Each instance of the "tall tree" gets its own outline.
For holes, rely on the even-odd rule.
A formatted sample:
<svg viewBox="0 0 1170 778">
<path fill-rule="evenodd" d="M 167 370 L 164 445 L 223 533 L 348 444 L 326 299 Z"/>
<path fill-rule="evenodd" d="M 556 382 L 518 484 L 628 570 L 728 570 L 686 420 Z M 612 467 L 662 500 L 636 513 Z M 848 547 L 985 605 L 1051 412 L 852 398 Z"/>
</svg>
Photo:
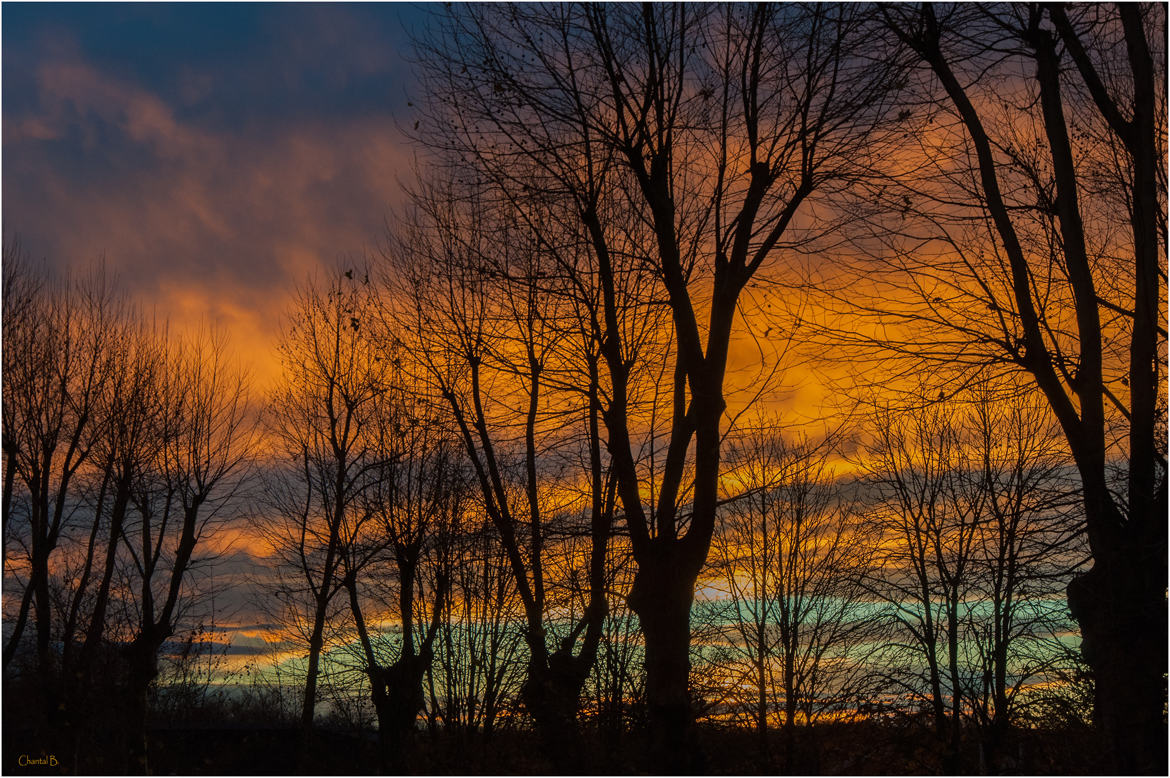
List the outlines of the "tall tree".
<svg viewBox="0 0 1170 778">
<path fill-rule="evenodd" d="M 199 545 L 224 520 L 224 507 L 230 504 L 243 481 L 253 453 L 253 420 L 246 405 L 247 383 L 245 374 L 230 363 L 222 337 L 207 336 L 174 343 L 161 367 L 155 397 L 160 406 L 153 434 L 157 443 L 138 469 L 131 491 L 134 514 L 121 533 L 128 561 L 127 597 L 134 605 L 135 617 L 129 639 L 124 648 L 127 669 L 124 696 L 129 712 L 128 723 L 132 728 L 130 756 L 138 761 L 131 769 L 148 770 L 145 736 L 145 716 L 149 688 L 158 675 L 158 652 L 175 631 L 191 594 L 191 574 L 200 562 Z"/>
<path fill-rule="evenodd" d="M 101 769 L 146 770 L 144 733 L 147 690 L 157 675 L 157 653 L 177 628 L 197 589 L 193 577 L 201 558 L 199 542 L 224 513 L 251 455 L 250 417 L 244 406 L 245 380 L 229 363 L 223 339 L 207 335 L 182 340 L 130 307 L 113 291 L 116 284 L 101 268 L 80 280 L 42 281 L 18 266 L 8 288 L 16 298 L 6 304 L 5 357 L 13 360 L 5 374 L 5 426 L 14 479 L 21 479 L 21 521 L 12 538 L 30 552 L 22 568 L 29 585 L 16 613 L 8 656 L 19 646 L 24 622 L 32 606 L 36 625 L 36 662 L 52 746 L 74 750 L 84 736 L 101 744 L 83 762 Z"/>
<path fill-rule="evenodd" d="M 1166 17 L 1163 5 L 1121 4 L 1114 8 L 1029 5 L 982 7 L 921 6 L 883 9 L 891 30 L 915 53 L 924 73 L 921 110 L 907 109 L 908 129 L 928 156 L 919 157 L 910 143 L 886 195 L 898 208 L 881 224 L 886 282 L 901 289 L 871 306 L 890 322 L 914 325 L 897 350 L 954 364 L 987 365 L 1028 375 L 1058 420 L 1080 473 L 1093 568 L 1068 586 L 1069 604 L 1081 628 L 1084 654 L 1096 676 L 1096 713 L 1118 772 L 1164 772 L 1167 513 L 1164 363 L 1165 357 L 1166 145 L 1164 44 Z"/>
<path fill-rule="evenodd" d="M 860 676 L 866 672 L 857 649 L 874 635 L 863 584 L 873 549 L 857 542 L 852 507 L 844 498 L 827 462 L 834 441 L 787 440 L 778 426 L 761 416 L 761 424 L 734 437 L 729 445 L 727 482 L 734 485 L 721 512 L 715 540 L 718 568 L 728 593 L 720 620 L 743 670 L 743 706 L 750 712 L 768 760 L 769 721 L 779 717 L 784 735 L 784 771 L 800 772 L 796 759 L 796 738 L 798 718 L 811 727 L 822 714 L 843 711 L 856 700 Z"/>
<path fill-rule="evenodd" d="M 3 247 L 2 312 L 4 372 L 11 376 L 20 369 L 23 359 L 27 358 L 33 343 L 30 339 L 34 332 L 34 319 L 38 314 L 37 303 L 40 298 L 43 281 L 34 272 L 31 261 L 19 242 L 5 240 Z M 20 448 L 20 432 L 22 410 L 13 400 L 11 384 L 5 381 L 0 450 L 3 456 L 3 492 L 0 510 L 5 566 L 8 562 L 9 525 L 13 510 L 13 490 L 16 485 L 16 473 Z M 4 666 L 8 665 L 8 653 L 5 649 Z"/>
<path fill-rule="evenodd" d="M 541 734 L 548 755 L 557 760 L 569 759 L 583 685 L 597 653 L 607 606 L 604 573 L 613 512 L 602 453 L 598 371 L 600 358 L 591 328 L 572 327 L 564 297 L 551 296 L 548 278 L 555 273 L 533 236 L 510 227 L 507 209 L 492 205 L 477 189 L 449 181 L 419 190 L 415 198 L 421 218 L 403 237 L 394 253 L 399 295 L 409 300 L 406 328 L 429 381 L 441 396 L 460 435 L 485 509 L 494 526 L 526 616 L 524 634 L 529 654 L 528 675 L 521 695 Z M 561 593 L 562 582 L 550 579 L 550 570 L 559 556 L 584 583 L 577 592 Z M 588 540 L 577 555 L 561 537 L 579 534 Z M 583 481 L 584 500 L 575 505 L 568 495 Z M 575 593 L 581 601 L 572 603 L 567 621 L 558 617 Z M 571 464 L 567 451 L 583 448 L 586 453 Z"/>
<path fill-rule="evenodd" d="M 514 579 L 499 551 L 491 520 L 474 500 L 468 499 L 453 535 L 440 545 L 440 568 L 450 576 L 450 595 L 445 599 L 436 646 L 436 661 L 427 672 L 428 721 L 464 737 L 481 731 L 485 740 L 492 737 L 525 680 L 523 634 L 512 626 L 524 619 Z"/>
<path fill-rule="evenodd" d="M 377 318 L 369 277 L 354 278 L 354 270 L 336 271 L 324 284 L 311 284 L 302 290 L 290 316 L 279 354 L 289 377 L 287 383 L 275 392 L 268 407 L 268 426 L 276 444 L 277 466 L 269 480 L 268 497 L 275 511 L 272 520 L 261 527 L 275 553 L 287 569 L 279 587 L 309 648 L 301 712 L 301 724 L 308 734 L 313 725 L 327 621 L 336 595 L 344 589 L 344 549 L 355 547 L 372 518 L 359 509 L 358 500 L 375 483 L 387 459 L 386 436 L 376 434 L 379 407 L 387 389 L 388 368 L 369 333 Z"/>
<path fill-rule="evenodd" d="M 6 478 L 10 475 L 27 498 L 26 526 L 6 539 L 19 540 L 27 565 L 17 612 L 3 658 L 6 667 L 19 648 L 30 613 L 33 617 L 37 665 L 47 690 L 56 663 L 53 653 L 53 603 L 50 595 L 51 561 L 70 522 L 74 481 L 105 431 L 96 407 L 105 384 L 110 378 L 112 335 L 121 308 L 103 272 L 96 271 L 84 279 L 40 280 L 15 262 L 10 271 L 6 266 L 6 283 L 16 294 L 4 311 L 4 438 Z M 59 702 L 48 700 L 52 716 Z M 6 493 L 6 511 L 13 509 Z"/>
<path fill-rule="evenodd" d="M 645 636 L 648 711 L 659 765 L 686 770 L 692 712 L 688 693 L 690 617 L 695 582 L 705 561 L 715 524 L 725 372 L 742 291 L 781 248 L 816 232 L 799 217 L 817 193 L 830 192 L 861 173 L 875 140 L 872 131 L 886 111 L 887 67 L 860 57 L 866 34 L 863 9 L 845 6 L 723 6 L 635 5 L 455 7 L 424 52 L 430 100 L 423 140 L 433 148 L 458 156 L 519 210 L 521 222 L 550 247 L 561 247 L 568 236 L 581 236 L 602 299 L 597 334 L 607 375 L 603 413 L 618 492 L 638 569 L 630 599 Z M 662 368 L 631 349 L 626 317 L 635 292 L 663 302 L 670 315 L 667 360 L 672 399 L 666 454 L 649 477 L 639 471 L 632 395 L 646 371 Z M 643 500 L 647 479 L 653 500 Z"/>
<path fill-rule="evenodd" d="M 951 408 L 937 405 L 901 419 L 886 410 L 874 422 L 876 440 L 867 454 L 873 484 L 881 498 L 868 517 L 873 534 L 870 542 L 880 549 L 875 594 L 888 605 L 896 636 L 884 656 L 894 674 L 907 676 L 901 683 L 903 692 L 923 697 L 932 710 L 938 736 L 949 737 L 948 769 L 956 771 L 964 701 L 964 662 L 960 652 L 964 619 L 972 588 L 973 549 L 987 494 L 967 476 L 976 465 L 963 437 L 961 425 Z M 911 658 L 900 668 L 897 653 Z"/>
<path fill-rule="evenodd" d="M 998 769 L 1007 732 L 1020 722 L 1026 687 L 1039 677 L 1046 680 L 1060 672 L 1067 651 L 1054 649 L 1057 635 L 1071 627 L 1063 608 L 1053 606 L 1053 600 L 1082 566 L 1087 555 L 1081 523 L 1079 486 L 1059 433 L 1043 400 L 1033 394 L 1022 396 L 985 386 L 977 387 L 968 409 L 967 442 L 978 458 L 974 475 L 985 492 L 984 515 L 976 531 L 972 574 L 976 606 L 969 611 L 967 644 L 972 668 L 965 692 L 972 718 L 980 733 L 983 759 L 990 769 Z"/>
<path fill-rule="evenodd" d="M 440 405 L 399 369 L 384 387 L 370 430 L 382 465 L 374 470 L 372 485 L 361 494 L 355 507 L 370 526 L 341 547 L 341 570 L 361 656 L 377 718 L 383 771 L 396 774 L 405 771 L 407 739 L 424 704 L 423 678 L 433 661 L 434 647 L 450 587 L 451 570 L 443 558 L 459 529 L 460 514 L 466 497 L 456 439 L 444 423 Z M 380 616 L 387 606 L 401 623 L 396 653 L 381 635 L 371 632 L 365 611 L 371 605 Z M 381 360 L 396 368 L 401 366 L 402 353 L 383 349 Z"/>
<path fill-rule="evenodd" d="M 1066 452 L 1054 433 L 1052 420 L 1037 398 L 1018 394 L 1018 388 L 982 386 L 949 402 L 896 412 L 882 411 L 874 417 L 871 443 L 860 460 L 873 496 L 865 522 L 880 562 L 867 577 L 889 625 L 888 641 L 869 661 L 900 695 L 921 699 L 932 710 L 938 736 L 950 739 L 949 769 L 958 771 L 960 729 L 972 723 L 980 737 L 982 764 L 994 767 L 1009 729 L 1019 721 L 1019 697 L 1029 684 L 1052 677 L 1063 658 L 1054 645 L 1071 624 L 1053 600 L 1086 560 L 1078 528 L 1079 493 Z"/>
</svg>

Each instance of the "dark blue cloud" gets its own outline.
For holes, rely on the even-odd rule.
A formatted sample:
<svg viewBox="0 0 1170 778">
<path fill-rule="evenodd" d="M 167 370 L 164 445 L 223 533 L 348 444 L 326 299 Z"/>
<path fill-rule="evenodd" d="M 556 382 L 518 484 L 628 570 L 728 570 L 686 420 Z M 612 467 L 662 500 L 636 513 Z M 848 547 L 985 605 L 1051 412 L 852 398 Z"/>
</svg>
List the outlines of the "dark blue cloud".
<svg viewBox="0 0 1170 778">
<path fill-rule="evenodd" d="M 411 32 L 425 22 L 427 10 L 411 4 L 276 4 L 226 3 L 171 4 L 33 3 L 6 5 L 3 26 L 5 114 L 20 114 L 36 104 L 35 75 L 38 65 L 71 49 L 76 56 L 111 77 L 136 84 L 166 100 L 181 120 L 216 129 L 293 120 L 305 116 L 345 118 L 390 113 L 402 109 L 412 82 L 406 56 Z"/>
</svg>

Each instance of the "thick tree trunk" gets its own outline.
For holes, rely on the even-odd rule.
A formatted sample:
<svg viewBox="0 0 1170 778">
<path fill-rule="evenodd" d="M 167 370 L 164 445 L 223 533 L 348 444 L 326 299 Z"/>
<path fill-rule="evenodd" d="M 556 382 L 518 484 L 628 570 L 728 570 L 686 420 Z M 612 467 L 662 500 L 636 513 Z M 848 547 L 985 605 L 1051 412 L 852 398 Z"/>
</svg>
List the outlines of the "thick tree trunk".
<svg viewBox="0 0 1170 778">
<path fill-rule="evenodd" d="M 47 552 L 40 551 L 34 542 L 34 560 L 40 560 L 34 567 L 30 584 L 33 591 L 36 640 L 37 672 L 41 688 L 45 716 L 49 726 L 55 729 L 62 724 L 62 712 L 60 706 L 62 702 L 60 668 L 55 659 L 52 649 L 52 609 L 47 568 Z"/>
<path fill-rule="evenodd" d="M 1167 774 L 1165 706 L 1166 702 L 1165 657 L 1166 612 L 1164 559 L 1156 576 L 1150 572 L 1157 564 L 1141 564 L 1143 549 L 1129 549 L 1110 558 L 1098 558 L 1091 570 L 1073 581 L 1068 588 L 1070 609 L 1082 628 L 1082 654 L 1093 669 L 1095 684 L 1095 721 L 1103 731 L 1116 769 L 1122 774 Z"/>
<path fill-rule="evenodd" d="M 123 701 L 125 714 L 124 733 L 126 740 L 126 774 L 145 775 L 149 773 L 148 750 L 146 728 L 147 700 L 150 686 L 158 673 L 157 652 L 165 638 L 140 637 L 127 646 L 125 655 L 127 665 L 125 694 Z"/>
<path fill-rule="evenodd" d="M 1115 127 L 1133 160 L 1134 314 L 1130 360 L 1130 448 L 1127 516 L 1112 502 L 1105 476 L 1106 421 L 1101 408 L 1102 381 L 1099 305 L 1085 252 L 1075 165 L 1064 118 L 1060 87 L 1059 58 L 1053 38 L 1043 31 L 1035 36 L 1037 74 L 1057 186 L 1057 203 L 1070 282 L 1075 294 L 1081 349 L 1079 369 L 1085 376 L 1074 387 L 1081 401 L 1080 426 L 1066 430 L 1084 482 L 1087 525 L 1094 561 L 1092 570 L 1069 585 L 1070 608 L 1081 625 L 1085 658 L 1093 668 L 1096 682 L 1095 715 L 1105 734 L 1115 769 L 1120 773 L 1166 774 L 1167 766 L 1165 711 L 1166 563 L 1166 484 L 1157 485 L 1156 421 L 1157 257 L 1154 102 L 1154 71 L 1140 17 L 1134 8 L 1121 7 L 1120 13 L 1134 80 L 1133 121 L 1128 127 Z"/>
<path fill-rule="evenodd" d="M 415 730 L 418 714 L 424 705 L 423 677 L 432 660 L 429 651 L 420 656 L 408 655 L 402 657 L 390 666 L 373 668 L 369 672 L 372 690 L 372 699 L 377 715 L 381 767 L 383 774 L 392 775 L 408 772 L 407 750 L 409 735 Z"/>
<path fill-rule="evenodd" d="M 529 663 L 527 678 L 522 689 L 522 698 L 534 721 L 545 755 L 558 769 L 570 767 L 577 751 L 579 736 L 577 724 L 581 692 L 592 661 L 573 656 L 570 650 L 559 650 L 548 655 L 545 663 L 535 659 Z"/>
<path fill-rule="evenodd" d="M 407 773 L 406 744 L 406 734 L 396 727 L 396 718 L 390 704 L 383 697 L 380 701 L 375 694 L 374 705 L 378 723 L 379 769 L 381 775 L 399 775 Z"/>
<path fill-rule="evenodd" d="M 125 735 L 127 742 L 127 764 L 125 772 L 129 775 L 149 775 L 149 764 L 146 737 L 146 720 L 147 696 L 150 680 L 132 676 L 129 690 L 127 690 L 126 705 L 127 715 Z"/>
<path fill-rule="evenodd" d="M 690 611 L 693 600 L 695 577 L 672 562 L 674 554 L 660 554 L 657 558 L 641 560 L 628 603 L 638 616 L 644 637 L 647 711 L 650 741 L 650 769 L 654 772 L 689 774 L 702 772 L 701 755 L 692 738 L 693 716 L 689 692 Z"/>
</svg>

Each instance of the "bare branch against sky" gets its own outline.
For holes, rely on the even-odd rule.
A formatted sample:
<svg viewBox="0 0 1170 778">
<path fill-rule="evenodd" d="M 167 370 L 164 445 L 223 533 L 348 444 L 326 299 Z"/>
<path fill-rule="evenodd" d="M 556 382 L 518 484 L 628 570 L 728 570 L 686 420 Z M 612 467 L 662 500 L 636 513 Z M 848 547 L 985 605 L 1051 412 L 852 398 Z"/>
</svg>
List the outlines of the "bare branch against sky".
<svg viewBox="0 0 1170 778">
<path fill-rule="evenodd" d="M 1166 4 L 785 3 L 9 4 L 3 6 L 3 310 L 0 511 L 3 534 L 3 766 L 5 773 L 1150 773 L 1166 774 L 1167 488 L 1167 208 Z"/>
</svg>

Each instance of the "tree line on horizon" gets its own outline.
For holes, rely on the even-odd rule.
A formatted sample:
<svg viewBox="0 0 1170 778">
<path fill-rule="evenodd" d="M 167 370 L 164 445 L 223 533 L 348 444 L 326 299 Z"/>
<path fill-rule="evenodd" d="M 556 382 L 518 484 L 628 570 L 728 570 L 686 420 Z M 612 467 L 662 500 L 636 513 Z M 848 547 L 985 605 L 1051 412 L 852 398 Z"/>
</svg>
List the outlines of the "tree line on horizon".
<svg viewBox="0 0 1170 778">
<path fill-rule="evenodd" d="M 1092 681 L 1092 721 L 1117 772 L 1165 770 L 1165 139 L 1164 6 L 1009 6 L 735 5 L 458 6 L 441 10 L 417 45 L 420 69 L 417 176 L 376 257 L 304 282 L 287 316 L 279 348 L 284 381 L 260 402 L 225 358 L 222 338 L 172 334 L 137 311 L 105 278 L 47 280 L 12 246 L 4 259 L 4 414 L 5 670 L 27 682 L 48 729 L 67 739 L 111 727 L 128 769 L 147 770 L 145 724 L 161 693 L 160 658 L 201 589 L 202 544 L 242 501 L 273 563 L 264 606 L 306 658 L 295 679 L 306 747 L 325 693 L 376 721 L 383 769 L 400 772 L 418 724 L 484 730 L 522 714 L 553 765 L 565 769 L 586 721 L 612 736 L 644 730 L 652 769 L 688 773 L 705 767 L 691 731 L 699 717 L 784 733 L 783 769 L 796 770 L 797 733 L 834 718 L 921 709 L 956 772 L 967 732 L 989 769 L 1011 769 L 1006 736 L 1016 727 L 1082 719 L 1084 668 L 1066 638 L 1075 627 Z M 849 404 L 811 425 L 776 409 L 790 375 L 807 368 L 849 376 L 835 384 Z M 111 703 L 109 683 L 130 691 Z"/>
</svg>

